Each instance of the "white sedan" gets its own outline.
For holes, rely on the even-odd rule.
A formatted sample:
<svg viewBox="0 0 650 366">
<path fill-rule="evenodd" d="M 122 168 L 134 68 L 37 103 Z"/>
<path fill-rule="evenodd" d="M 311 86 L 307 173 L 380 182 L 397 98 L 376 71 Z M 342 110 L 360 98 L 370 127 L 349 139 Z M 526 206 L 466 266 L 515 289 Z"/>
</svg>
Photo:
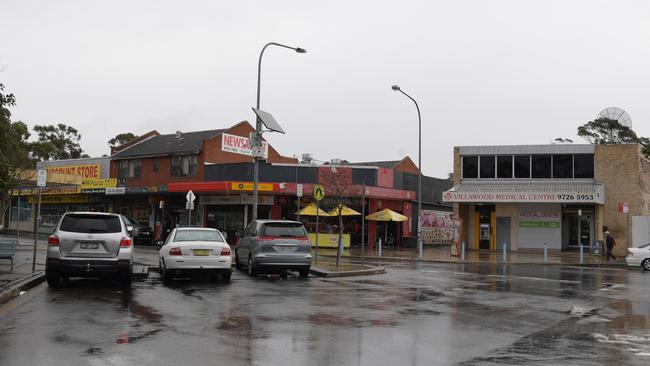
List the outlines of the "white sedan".
<svg viewBox="0 0 650 366">
<path fill-rule="evenodd" d="M 626 263 L 630 266 L 641 266 L 645 271 L 650 271 L 650 244 L 646 244 L 639 247 L 628 248 L 628 254 L 626 258 Z"/>
<path fill-rule="evenodd" d="M 163 281 L 168 282 L 174 277 L 181 277 L 196 274 L 208 274 L 220 278 L 225 281 L 229 281 L 232 273 L 232 266 L 231 249 L 220 231 L 210 228 L 175 228 L 169 235 L 159 251 L 159 266 Z"/>
</svg>

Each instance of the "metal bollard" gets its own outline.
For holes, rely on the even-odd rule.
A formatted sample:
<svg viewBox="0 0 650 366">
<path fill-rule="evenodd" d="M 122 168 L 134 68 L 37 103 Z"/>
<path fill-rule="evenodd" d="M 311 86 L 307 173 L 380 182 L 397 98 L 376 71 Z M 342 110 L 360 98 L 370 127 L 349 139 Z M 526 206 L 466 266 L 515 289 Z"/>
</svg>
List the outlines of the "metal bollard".
<svg viewBox="0 0 650 366">
<path fill-rule="evenodd" d="M 381 257 L 382 255 L 382 238 L 379 238 L 378 245 L 378 256 Z"/>
<path fill-rule="evenodd" d="M 423 244 L 422 240 L 418 240 L 418 258 L 421 259 L 422 259 L 423 253 Z"/>
<path fill-rule="evenodd" d="M 584 259 L 583 246 L 581 242 L 579 246 L 580 254 L 579 261 L 580 259 L 580 264 L 583 264 Z"/>
<path fill-rule="evenodd" d="M 507 255 L 506 251 L 507 245 L 506 243 L 503 243 L 502 248 L 503 246 L 503 262 L 507 262 Z"/>
<path fill-rule="evenodd" d="M 547 263 L 548 261 L 548 244 L 546 243 L 544 243 L 544 263 Z"/>
<path fill-rule="evenodd" d="M 461 259 L 464 263 L 465 257 L 465 241 L 462 241 L 461 254 Z"/>
</svg>

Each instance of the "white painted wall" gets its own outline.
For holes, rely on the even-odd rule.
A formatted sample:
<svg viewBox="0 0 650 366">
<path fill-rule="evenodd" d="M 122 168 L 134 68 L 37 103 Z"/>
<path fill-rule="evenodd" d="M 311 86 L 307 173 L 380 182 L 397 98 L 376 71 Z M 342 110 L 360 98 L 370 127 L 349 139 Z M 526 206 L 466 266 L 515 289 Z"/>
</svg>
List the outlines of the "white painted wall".
<svg viewBox="0 0 650 366">
<path fill-rule="evenodd" d="M 632 221 L 632 247 L 638 247 L 642 245 L 650 243 L 650 216 L 633 216 Z"/>
</svg>

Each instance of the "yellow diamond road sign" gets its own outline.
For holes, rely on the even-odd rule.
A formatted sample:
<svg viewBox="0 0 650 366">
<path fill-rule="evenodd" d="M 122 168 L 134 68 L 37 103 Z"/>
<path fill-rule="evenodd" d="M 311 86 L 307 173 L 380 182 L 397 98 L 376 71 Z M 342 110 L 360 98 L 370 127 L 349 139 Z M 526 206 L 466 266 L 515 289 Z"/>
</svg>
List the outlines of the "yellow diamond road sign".
<svg viewBox="0 0 650 366">
<path fill-rule="evenodd" d="M 322 186 L 317 184 L 318 185 L 314 185 L 313 190 L 313 194 L 314 198 L 318 201 L 321 201 L 325 196 L 325 190 Z"/>
</svg>

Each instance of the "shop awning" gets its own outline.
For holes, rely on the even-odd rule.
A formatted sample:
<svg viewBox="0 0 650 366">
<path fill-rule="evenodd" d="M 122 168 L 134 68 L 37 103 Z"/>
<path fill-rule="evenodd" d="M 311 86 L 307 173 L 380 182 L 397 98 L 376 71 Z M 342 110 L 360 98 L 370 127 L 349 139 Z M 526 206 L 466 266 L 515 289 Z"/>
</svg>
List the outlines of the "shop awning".
<svg viewBox="0 0 650 366">
<path fill-rule="evenodd" d="M 599 183 L 565 182 L 464 182 L 443 193 L 443 202 L 459 202 L 492 203 L 500 202 L 523 203 L 591 203 L 604 204 L 605 200 L 604 193 L 604 185 Z"/>
</svg>

